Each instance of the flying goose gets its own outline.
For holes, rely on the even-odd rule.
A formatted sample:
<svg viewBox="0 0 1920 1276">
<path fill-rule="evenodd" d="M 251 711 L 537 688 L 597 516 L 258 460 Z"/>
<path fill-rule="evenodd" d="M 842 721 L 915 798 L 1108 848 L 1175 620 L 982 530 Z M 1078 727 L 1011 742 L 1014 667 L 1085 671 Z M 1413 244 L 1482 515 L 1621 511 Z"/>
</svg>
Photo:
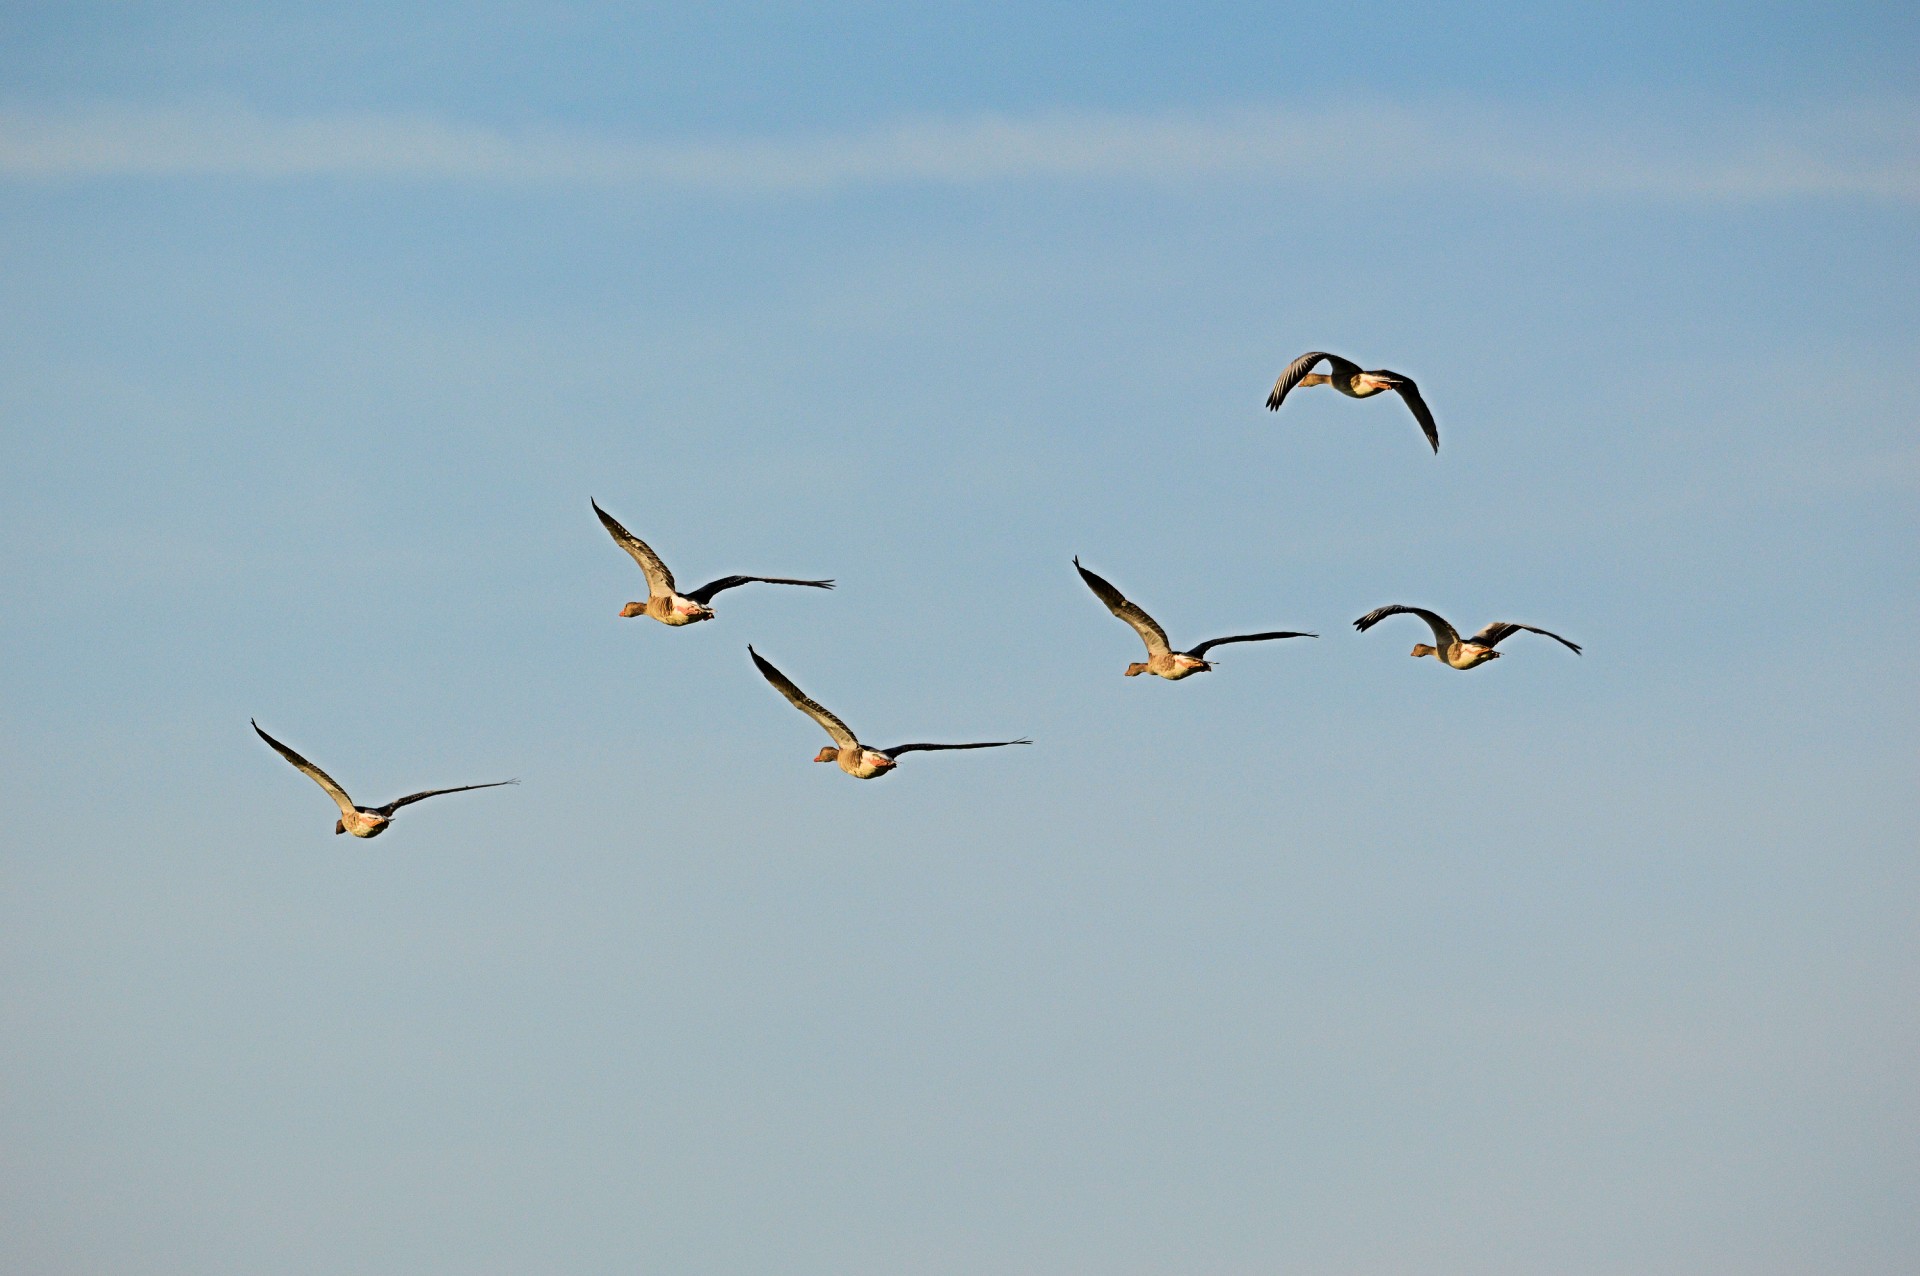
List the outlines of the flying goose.
<svg viewBox="0 0 1920 1276">
<path fill-rule="evenodd" d="M 1390 605 L 1378 608 L 1353 622 L 1357 631 L 1364 632 L 1388 616 L 1405 613 L 1415 615 L 1425 620 L 1434 633 L 1436 646 L 1416 644 L 1410 653 L 1414 657 L 1434 656 L 1455 669 L 1468 670 L 1500 656 L 1496 648 L 1499 643 L 1517 631 L 1523 630 L 1552 638 L 1578 655 L 1582 650 L 1580 646 L 1550 631 L 1514 622 L 1492 622 L 1471 638 L 1463 640 L 1451 624 L 1434 612 L 1415 607 Z"/>
<path fill-rule="evenodd" d="M 1152 673 L 1167 680 L 1178 680 L 1196 673 L 1211 671 L 1214 666 L 1204 658 L 1207 651 L 1218 645 L 1318 635 L 1294 631 L 1275 631 L 1217 638 L 1202 643 L 1185 652 L 1174 652 L 1163 628 L 1140 607 L 1127 599 L 1109 582 L 1081 565 L 1076 555 L 1073 562 L 1080 575 L 1094 593 L 1114 615 L 1134 628 L 1147 646 L 1149 661 L 1129 664 L 1124 676 Z"/>
<path fill-rule="evenodd" d="M 683 595 L 677 592 L 673 575 L 651 548 L 632 534 L 589 498 L 597 515 L 612 537 L 639 565 L 649 584 L 650 596 L 645 602 L 629 601 L 619 614 L 625 619 L 645 614 L 669 626 L 681 626 L 711 619 L 716 614 L 708 604 L 719 592 L 749 583 L 770 583 L 833 589 L 833 580 L 805 580 L 739 575 L 721 577 Z"/>
<path fill-rule="evenodd" d="M 749 654 L 762 675 L 794 705 L 821 725 L 833 740 L 835 745 L 823 747 L 812 760 L 817 763 L 836 762 L 843 771 L 859 779 L 877 778 L 891 772 L 899 755 L 915 751 L 976 749 L 1031 744 L 1026 738 L 1007 741 L 952 744 L 930 743 L 911 743 L 880 749 L 863 746 L 842 720 L 806 695 L 789 679 L 748 645 Z"/>
<path fill-rule="evenodd" d="M 1395 390 L 1411 410 L 1436 454 L 1440 445 L 1437 426 L 1415 383 L 1409 378 L 1387 370 L 1364 371 L 1356 364 L 1331 353 L 1313 351 L 1302 355 L 1287 367 L 1276 381 L 1267 401 L 1268 410 L 1278 410 L 1289 392 L 1297 386 L 1331 385 L 1341 393 L 1356 398 L 1366 398 L 1388 389 Z M 1321 359 L 1328 362 L 1330 374 L 1321 374 L 1310 371 Z"/>
<path fill-rule="evenodd" d="M 317 783 L 340 808 L 341 817 L 336 823 L 334 834 L 349 833 L 358 838 L 372 838 L 384 832 L 398 808 L 438 795 L 520 783 L 516 780 L 417 792 L 376 808 L 358 807 L 337 783 L 322 770 L 293 750 L 270 736 L 250 719 L 256 733 L 288 762 Z"/>
</svg>

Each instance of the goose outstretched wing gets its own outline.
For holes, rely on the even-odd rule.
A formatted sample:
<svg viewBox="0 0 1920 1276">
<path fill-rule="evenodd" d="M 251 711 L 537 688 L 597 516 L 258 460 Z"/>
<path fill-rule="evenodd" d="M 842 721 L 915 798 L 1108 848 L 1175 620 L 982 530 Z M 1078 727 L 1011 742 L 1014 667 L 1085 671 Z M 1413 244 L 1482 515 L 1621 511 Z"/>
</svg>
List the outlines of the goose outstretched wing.
<svg viewBox="0 0 1920 1276">
<path fill-rule="evenodd" d="M 670 594 L 675 592 L 675 582 L 671 572 L 653 550 L 590 499 L 593 507 L 600 520 L 614 540 L 634 559 L 645 575 L 652 595 Z"/>
<path fill-rule="evenodd" d="M 1207 651 L 1214 647 L 1233 643 L 1262 641 L 1300 637 L 1311 637 L 1318 638 L 1317 634 L 1294 631 L 1272 631 L 1260 633 L 1231 636 L 1212 639 L 1195 646 L 1183 654 L 1199 659 L 1204 659 Z"/>
<path fill-rule="evenodd" d="M 749 645 L 749 653 L 763 677 L 794 705 L 821 725 L 840 748 L 859 747 L 858 739 L 842 720 L 809 697 L 781 672 L 762 657 Z"/>
<path fill-rule="evenodd" d="M 451 793 L 508 785 L 516 785 L 520 782 L 516 779 L 502 782 L 493 782 L 417 792 L 397 799 L 383 806 L 374 809 L 379 815 L 390 816 L 400 808 L 434 796 Z"/>
<path fill-rule="evenodd" d="M 1017 745 L 1031 745 L 1031 739 L 1021 738 L 1009 741 L 948 744 L 940 743 L 910 743 L 877 750 L 891 758 L 913 751 L 956 750 L 976 749 Z"/>
<path fill-rule="evenodd" d="M 1376 609 L 1353 622 L 1358 631 L 1365 632 L 1386 617 L 1397 614 L 1413 614 L 1426 621 L 1432 630 L 1435 638 L 1435 644 L 1443 654 L 1453 643 L 1460 641 L 1458 632 L 1445 620 L 1437 614 L 1421 608 L 1398 605 L 1389 605 Z"/>
<path fill-rule="evenodd" d="M 1158 656 L 1170 653 L 1170 644 L 1164 629 L 1141 608 L 1124 597 L 1116 588 L 1103 578 L 1080 565 L 1076 555 L 1073 561 L 1077 571 L 1091 590 L 1115 616 L 1134 628 L 1145 644 L 1150 655 Z"/>
<path fill-rule="evenodd" d="M 772 578 L 743 575 L 730 575 L 713 581 L 687 593 L 685 597 L 705 607 L 717 593 L 749 583 L 769 583 L 830 589 L 834 588 L 834 580 L 806 580 L 783 578 Z"/>
<path fill-rule="evenodd" d="M 336 803 L 344 815 L 353 812 L 357 809 L 348 795 L 336 782 L 321 769 L 287 746 L 272 737 L 250 719 L 250 723 L 257 734 L 288 762 L 319 785 Z"/>
<path fill-rule="evenodd" d="M 1439 437 L 1436 423 L 1430 410 L 1425 403 L 1414 381 L 1399 374 L 1388 374 L 1395 377 L 1397 382 L 1394 388 L 1409 408 L 1423 431 L 1433 451 L 1437 453 L 1439 446 Z"/>
<path fill-rule="evenodd" d="M 1532 626 L 1513 622 L 1493 622 L 1484 628 L 1469 641 L 1492 648 L 1515 632 L 1523 630 L 1551 638 L 1578 654 L 1583 650 L 1580 646 L 1555 633 Z"/>
</svg>

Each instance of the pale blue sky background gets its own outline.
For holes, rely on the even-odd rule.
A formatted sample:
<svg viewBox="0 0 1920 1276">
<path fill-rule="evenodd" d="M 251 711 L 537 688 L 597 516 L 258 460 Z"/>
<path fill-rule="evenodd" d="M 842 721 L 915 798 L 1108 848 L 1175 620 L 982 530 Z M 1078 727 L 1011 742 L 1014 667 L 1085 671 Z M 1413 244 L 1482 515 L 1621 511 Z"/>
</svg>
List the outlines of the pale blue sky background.
<svg viewBox="0 0 1920 1276">
<path fill-rule="evenodd" d="M 1907 1273 L 1920 1264 L 1920 998 L 1915 371 L 1920 341 L 1920 24 L 1910 6 L 1072 6 L 1023 3 L 904 17 L 888 6 L 44 5 L 0 7 L 0 750 L 0 1270 L 39 1273 Z M 592 519 L 595 495 L 693 582 L 735 570 L 836 576 L 839 590 L 727 593 L 717 622 L 681 632 L 615 618 L 640 578 Z M 911 757 L 878 785 L 806 763 L 823 738 L 752 673 L 748 640 L 876 741 L 1032 734 L 1030 751 Z M 1245 628 L 1316 628 L 1321 640 L 1228 650 L 1216 675 L 1175 685 L 1118 676 L 1139 647 L 1072 576 L 1076 552 L 1190 640 Z M 1584 659 L 1525 636 L 1471 677 L 1408 660 L 1414 621 L 1354 636 L 1350 619 L 1389 600 L 1546 625 L 1588 645 Z M 1418 377 L 1442 425 L 1436 460 L 1400 406 L 1306 393 L 1275 418 L 1261 404 L 1278 368 L 1313 347 Z M 413 807 L 377 842 L 333 838 L 327 800 L 250 735 L 252 715 L 373 803 L 419 787 L 520 775 L 524 786 Z"/>
</svg>

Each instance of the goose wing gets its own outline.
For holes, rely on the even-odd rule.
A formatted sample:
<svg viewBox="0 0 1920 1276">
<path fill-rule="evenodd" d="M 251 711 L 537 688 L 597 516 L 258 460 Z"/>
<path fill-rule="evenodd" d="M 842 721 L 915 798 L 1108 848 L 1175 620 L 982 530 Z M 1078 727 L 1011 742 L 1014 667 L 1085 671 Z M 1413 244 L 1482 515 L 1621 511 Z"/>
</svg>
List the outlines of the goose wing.
<svg viewBox="0 0 1920 1276">
<path fill-rule="evenodd" d="M 821 725 L 838 745 L 843 748 L 860 746 L 857 738 L 842 720 L 806 695 L 789 679 L 761 656 L 749 644 L 749 653 L 762 675 L 793 704 Z"/>
<path fill-rule="evenodd" d="M 336 802 L 343 814 L 352 813 L 357 809 L 348 795 L 334 780 L 318 767 L 290 748 L 269 735 L 250 718 L 250 723 L 257 734 L 288 762 L 319 785 Z"/>
<path fill-rule="evenodd" d="M 397 799 L 375 810 L 383 816 L 390 816 L 400 808 L 434 796 L 478 789 L 519 784 L 517 778 L 502 782 L 493 782 L 417 792 Z"/>
<path fill-rule="evenodd" d="M 671 572 L 653 550 L 590 499 L 600 520 L 614 540 L 634 559 L 645 575 L 652 595 L 671 594 L 675 591 L 675 582 Z"/>
<path fill-rule="evenodd" d="M 834 587 L 834 580 L 806 580 L 783 578 L 772 578 L 742 575 L 731 575 L 712 581 L 688 593 L 684 596 L 705 607 L 717 593 L 748 583 L 769 583 L 830 589 Z"/>
<path fill-rule="evenodd" d="M 1009 741 L 948 744 L 940 743 L 910 743 L 877 750 L 891 758 L 913 751 L 958 750 L 976 749 L 1017 745 L 1031 745 L 1031 739 L 1021 738 Z"/>
<path fill-rule="evenodd" d="M 1511 622 L 1492 622 L 1470 640 L 1491 649 L 1517 631 L 1524 630 L 1551 638 L 1578 654 L 1582 651 L 1581 647 L 1559 635 L 1533 626 Z"/>
<path fill-rule="evenodd" d="M 1284 370 L 1276 381 L 1267 401 L 1268 410 L 1278 410 L 1289 392 L 1323 359 L 1329 362 L 1331 374 L 1335 376 L 1350 376 L 1360 370 L 1356 364 L 1326 352 L 1311 351 L 1300 356 Z"/>
<path fill-rule="evenodd" d="M 1150 655 L 1163 655 L 1171 652 L 1170 644 L 1164 629 L 1142 609 L 1124 597 L 1116 588 L 1103 578 L 1080 565 L 1077 556 L 1073 559 L 1076 569 L 1087 585 L 1112 613 L 1135 629 L 1145 644 Z"/>
<path fill-rule="evenodd" d="M 1217 638 L 1199 644 L 1183 654 L 1199 659 L 1204 659 L 1206 651 L 1214 647 L 1232 643 L 1251 642 L 1301 637 L 1311 637 L 1318 638 L 1317 634 L 1294 631 L 1271 631 L 1266 632 Z"/>
<path fill-rule="evenodd" d="M 1421 608 L 1395 605 L 1378 608 L 1353 622 L 1358 631 L 1365 632 L 1386 617 L 1397 614 L 1413 614 L 1425 620 L 1433 631 L 1436 646 L 1444 653 L 1451 645 L 1460 640 L 1457 631 L 1445 620 L 1437 614 Z"/>
<path fill-rule="evenodd" d="M 1398 383 L 1393 387 L 1409 408 L 1423 431 L 1433 451 L 1437 453 L 1439 446 L 1439 437 L 1436 423 L 1429 409 L 1422 398 L 1415 381 L 1392 372 Z"/>
</svg>

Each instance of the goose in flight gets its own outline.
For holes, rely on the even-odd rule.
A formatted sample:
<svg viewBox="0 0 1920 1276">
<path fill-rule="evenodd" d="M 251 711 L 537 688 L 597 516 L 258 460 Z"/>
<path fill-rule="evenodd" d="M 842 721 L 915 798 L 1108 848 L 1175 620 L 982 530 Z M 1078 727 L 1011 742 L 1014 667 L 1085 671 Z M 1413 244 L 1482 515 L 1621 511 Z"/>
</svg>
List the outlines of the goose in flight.
<svg viewBox="0 0 1920 1276">
<path fill-rule="evenodd" d="M 912 743 L 877 749 L 862 745 L 842 720 L 806 695 L 790 680 L 749 645 L 749 653 L 762 675 L 796 707 L 819 723 L 834 741 L 834 745 L 823 747 L 812 760 L 817 763 L 836 762 L 843 771 L 859 779 L 877 778 L 890 773 L 900 755 L 914 751 L 959 750 L 1031 744 L 1026 738 L 1007 741 L 952 744 L 930 743 Z"/>
<path fill-rule="evenodd" d="M 708 605 L 719 592 L 749 583 L 770 583 L 831 589 L 835 586 L 833 580 L 805 580 L 739 575 L 731 575 L 716 579 L 683 595 L 677 592 L 673 575 L 653 550 L 592 501 L 595 512 L 612 537 L 639 565 L 649 585 L 649 597 L 645 602 L 629 601 L 619 614 L 625 619 L 645 614 L 667 625 L 677 627 L 712 619 L 716 612 Z"/>
<path fill-rule="evenodd" d="M 1141 636 L 1149 654 L 1148 661 L 1129 664 L 1124 676 L 1151 673 L 1168 680 L 1178 680 L 1196 673 L 1212 671 L 1213 666 L 1204 656 L 1213 647 L 1230 643 L 1261 641 L 1298 637 L 1318 637 L 1314 634 L 1294 631 L 1274 631 L 1210 639 L 1184 652 L 1173 652 L 1164 629 L 1140 607 L 1127 599 L 1108 581 L 1082 566 L 1076 556 L 1072 562 L 1089 587 L 1114 615 L 1128 624 Z"/>
<path fill-rule="evenodd" d="M 1440 445 L 1437 426 L 1415 383 L 1409 378 L 1387 370 L 1366 371 L 1348 360 L 1326 352 L 1313 351 L 1302 355 L 1287 367 L 1276 381 L 1267 401 L 1268 410 L 1278 410 L 1289 392 L 1295 388 L 1328 384 L 1349 397 L 1366 398 L 1388 389 L 1396 391 L 1412 412 L 1436 454 Z M 1321 360 L 1327 360 L 1330 371 L 1327 375 L 1310 371 Z"/>
<path fill-rule="evenodd" d="M 1415 615 L 1426 621 L 1434 635 L 1436 645 L 1416 644 L 1410 654 L 1416 658 L 1432 655 L 1454 669 L 1468 670 L 1500 656 L 1497 645 L 1515 632 L 1523 630 L 1552 638 L 1578 655 L 1582 647 L 1558 635 L 1533 626 L 1509 622 L 1492 622 L 1471 638 L 1463 640 L 1451 624 L 1434 612 L 1415 607 L 1392 605 L 1378 608 L 1353 622 L 1357 631 L 1364 632 L 1386 617 L 1401 613 Z"/>
<path fill-rule="evenodd" d="M 296 752 L 272 737 L 250 720 L 256 733 L 287 761 L 318 784 L 339 807 L 342 816 L 336 823 L 335 834 L 348 833 L 360 838 L 372 838 L 384 832 L 398 808 L 438 795 L 504 785 L 519 784 L 518 780 L 472 785 L 413 793 L 376 808 L 363 808 L 354 804 L 346 792 L 326 773 Z"/>
</svg>

